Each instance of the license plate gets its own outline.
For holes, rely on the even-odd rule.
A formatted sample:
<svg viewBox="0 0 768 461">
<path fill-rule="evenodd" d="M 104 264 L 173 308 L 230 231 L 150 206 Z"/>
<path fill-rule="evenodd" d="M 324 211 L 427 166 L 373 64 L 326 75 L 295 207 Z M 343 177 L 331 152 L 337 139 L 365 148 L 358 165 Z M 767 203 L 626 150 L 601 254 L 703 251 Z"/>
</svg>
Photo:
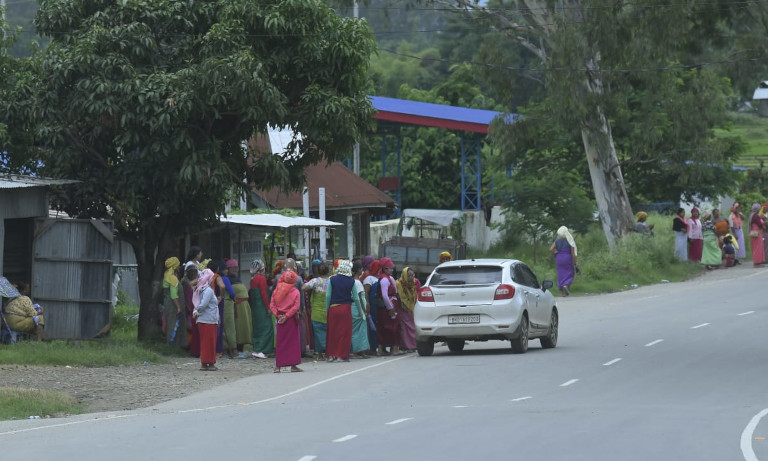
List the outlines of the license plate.
<svg viewBox="0 0 768 461">
<path fill-rule="evenodd" d="M 452 315 L 448 317 L 448 324 L 473 324 L 480 323 L 480 315 Z"/>
</svg>

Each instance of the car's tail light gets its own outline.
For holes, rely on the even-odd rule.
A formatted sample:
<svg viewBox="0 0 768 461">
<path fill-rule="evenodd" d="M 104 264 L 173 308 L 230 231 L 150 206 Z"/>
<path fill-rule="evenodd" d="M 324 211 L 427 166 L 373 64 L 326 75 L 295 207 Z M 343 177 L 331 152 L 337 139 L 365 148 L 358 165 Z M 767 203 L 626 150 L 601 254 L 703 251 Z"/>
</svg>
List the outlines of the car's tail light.
<svg viewBox="0 0 768 461">
<path fill-rule="evenodd" d="M 432 291 L 431 288 L 427 287 L 423 287 L 418 291 L 417 296 L 417 300 L 420 302 L 434 302 L 434 296 Z"/>
<path fill-rule="evenodd" d="M 497 287 L 495 291 L 494 300 L 498 300 L 509 299 L 514 298 L 515 290 L 514 286 L 506 284 L 502 284 Z"/>
</svg>

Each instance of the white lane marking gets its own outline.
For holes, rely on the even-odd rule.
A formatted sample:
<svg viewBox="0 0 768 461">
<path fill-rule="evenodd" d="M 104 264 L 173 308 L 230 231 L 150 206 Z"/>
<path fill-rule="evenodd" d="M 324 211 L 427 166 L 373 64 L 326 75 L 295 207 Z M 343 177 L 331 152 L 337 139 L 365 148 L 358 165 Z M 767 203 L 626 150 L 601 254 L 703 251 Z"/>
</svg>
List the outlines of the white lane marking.
<svg viewBox="0 0 768 461">
<path fill-rule="evenodd" d="M 101 421 L 106 421 L 118 419 L 149 415 L 149 413 L 144 413 L 142 414 L 118 415 L 110 415 L 106 417 L 98 417 L 80 421 L 74 421 L 56 424 L 46 425 L 23 429 L 0 432 L 0 436 L 29 432 L 51 428 L 61 427 Z"/>
<path fill-rule="evenodd" d="M 603 366 L 609 366 L 614 364 L 622 360 L 621 358 L 617 358 L 603 364 Z"/>
<path fill-rule="evenodd" d="M 752 418 L 742 433 L 741 438 L 740 445 L 743 456 L 746 461 L 759 461 L 754 452 L 752 446 L 752 440 L 754 431 L 762 418 L 768 415 L 768 408 L 763 410 Z"/>
<path fill-rule="evenodd" d="M 578 379 L 572 379 L 560 385 L 560 387 L 566 387 L 571 385 L 579 381 Z"/>
<path fill-rule="evenodd" d="M 309 455 L 305 456 L 304 456 L 297 461 L 311 461 L 317 458 L 317 456 Z"/>
<path fill-rule="evenodd" d="M 454 406 L 454 408 L 466 408 L 469 406 L 463 405 L 458 405 Z"/>
<path fill-rule="evenodd" d="M 273 397 L 252 402 L 245 403 L 245 405 L 254 405 L 268 402 L 285 398 L 305 391 L 313 388 L 336 380 L 354 374 L 384 365 L 393 363 L 400 360 L 412 357 L 413 356 L 408 355 L 396 358 L 391 358 L 387 360 L 355 370 L 347 372 L 344 372 L 338 375 L 303 387 L 287 393 Z"/>
<path fill-rule="evenodd" d="M 743 316 L 752 314 L 756 311 L 749 311 L 745 312 L 742 313 L 736 315 L 740 316 Z"/>
<path fill-rule="evenodd" d="M 239 402 L 235 404 L 221 405 L 195 409 L 171 411 L 169 414 L 175 414 L 201 411 L 245 405 L 252 405 L 269 402 L 291 396 L 347 376 L 374 368 L 380 366 L 393 363 L 400 360 L 412 357 L 411 355 L 406 355 L 401 357 L 393 358 L 355 370 L 347 372 L 343 372 L 338 375 L 275 397 L 265 399 L 258 401 L 245 403 Z M 57 424 L 53 424 L 3 432 L 0 432 L 0 436 L 29 432 L 46 429 L 86 423 L 102 422 L 117 419 L 152 415 L 152 413 L 136 413 L 125 415 L 110 415 L 107 417 L 99 416 L 79 421 L 75 421 Z"/>
<path fill-rule="evenodd" d="M 651 295 L 653 296 L 649 296 L 637 299 L 639 301 L 643 300 L 647 300 L 657 298 L 661 296 L 662 295 Z"/>
<path fill-rule="evenodd" d="M 663 339 L 657 339 L 645 345 L 645 347 L 650 347 L 655 345 L 664 341 Z"/>
<path fill-rule="evenodd" d="M 336 442 L 338 443 L 347 441 L 353 439 L 357 437 L 357 435 L 351 434 L 334 440 L 331 442 Z"/>
<path fill-rule="evenodd" d="M 690 329 L 696 329 L 704 327 L 710 325 L 710 323 L 702 323 L 704 324 L 695 325 L 697 326 L 690 327 Z"/>
<path fill-rule="evenodd" d="M 399 419 L 385 423 L 387 425 L 394 425 L 410 420 L 414 419 L 412 418 L 403 418 Z"/>
<path fill-rule="evenodd" d="M 533 398 L 530 396 L 527 396 L 518 398 L 514 399 L 512 399 L 509 401 L 516 402 L 527 400 Z"/>
</svg>

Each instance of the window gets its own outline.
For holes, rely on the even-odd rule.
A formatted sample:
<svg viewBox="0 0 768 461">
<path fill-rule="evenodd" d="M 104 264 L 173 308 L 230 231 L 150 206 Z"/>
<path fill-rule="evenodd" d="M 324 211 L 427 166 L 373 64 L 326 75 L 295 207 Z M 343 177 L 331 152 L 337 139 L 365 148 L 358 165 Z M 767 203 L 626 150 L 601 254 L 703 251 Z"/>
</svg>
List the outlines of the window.
<svg viewBox="0 0 768 461">
<path fill-rule="evenodd" d="M 517 283 L 527 286 L 535 288 L 540 288 L 540 285 L 536 277 L 530 269 L 522 263 L 518 263 L 513 266 L 512 271 L 513 280 Z"/>
<path fill-rule="evenodd" d="M 441 269 L 435 272 L 430 281 L 430 285 L 434 286 L 482 284 L 494 284 L 501 283 L 502 279 L 502 268 L 498 266 L 464 266 L 458 267 L 454 266 Z"/>
</svg>

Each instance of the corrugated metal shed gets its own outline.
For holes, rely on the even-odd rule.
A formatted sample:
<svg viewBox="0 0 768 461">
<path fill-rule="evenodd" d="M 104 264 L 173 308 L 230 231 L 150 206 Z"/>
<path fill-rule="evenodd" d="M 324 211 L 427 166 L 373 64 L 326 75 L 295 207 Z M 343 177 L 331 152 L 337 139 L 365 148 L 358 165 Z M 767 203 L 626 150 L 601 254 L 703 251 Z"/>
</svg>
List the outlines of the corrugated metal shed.
<svg viewBox="0 0 768 461">
<path fill-rule="evenodd" d="M 467 108 L 438 104 L 374 96 L 370 96 L 372 104 L 376 110 L 375 119 L 415 125 L 437 127 L 449 129 L 474 132 L 486 134 L 489 126 L 493 119 L 503 114 L 495 111 Z"/>
<path fill-rule="evenodd" d="M 381 208 L 393 208 L 395 203 L 391 197 L 355 174 L 343 164 L 337 162 L 327 166 L 323 164 L 311 166 L 306 169 L 306 182 L 310 195 L 310 210 L 317 210 L 317 195 L 319 187 L 324 187 L 326 192 L 326 209 Z M 272 207 L 302 209 L 303 201 L 301 192 L 282 193 L 277 188 L 268 191 L 254 190 L 254 193 L 260 197 Z"/>
<path fill-rule="evenodd" d="M 15 175 L 0 175 L 0 189 L 11 189 L 37 187 L 54 186 L 72 184 L 78 182 L 74 180 L 57 179 Z"/>
</svg>

